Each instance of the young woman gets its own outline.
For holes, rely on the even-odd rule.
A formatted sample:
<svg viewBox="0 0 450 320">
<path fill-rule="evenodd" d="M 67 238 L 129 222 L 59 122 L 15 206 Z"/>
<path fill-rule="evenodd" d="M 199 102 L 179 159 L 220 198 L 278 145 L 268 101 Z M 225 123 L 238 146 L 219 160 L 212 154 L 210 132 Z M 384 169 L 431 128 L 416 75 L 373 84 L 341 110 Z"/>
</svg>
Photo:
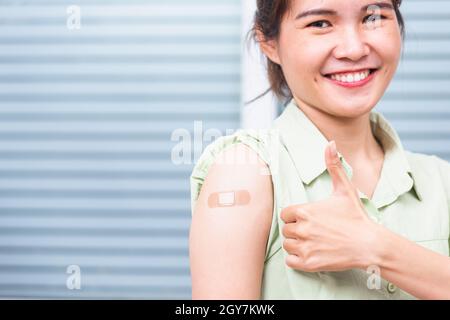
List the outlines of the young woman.
<svg viewBox="0 0 450 320">
<path fill-rule="evenodd" d="M 450 299 L 450 260 L 449 256 L 450 202 L 450 164 L 439 158 L 405 151 L 396 132 L 385 118 L 373 109 L 381 98 L 394 75 L 400 60 L 404 27 L 399 9 L 401 0 L 257 0 L 254 34 L 268 60 L 268 74 L 273 92 L 280 98 L 290 101 L 284 111 L 276 120 L 272 129 L 264 132 L 242 130 L 219 139 L 207 147 L 193 170 L 191 177 L 193 215 L 190 236 L 192 295 L 193 299 Z"/>
</svg>

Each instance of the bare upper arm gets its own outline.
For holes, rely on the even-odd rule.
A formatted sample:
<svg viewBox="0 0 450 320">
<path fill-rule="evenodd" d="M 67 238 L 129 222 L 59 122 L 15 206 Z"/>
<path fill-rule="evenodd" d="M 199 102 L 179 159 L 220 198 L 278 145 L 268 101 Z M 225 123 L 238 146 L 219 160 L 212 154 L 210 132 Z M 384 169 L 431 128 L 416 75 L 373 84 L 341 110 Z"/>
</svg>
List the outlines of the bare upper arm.
<svg viewBox="0 0 450 320">
<path fill-rule="evenodd" d="M 193 299 L 259 299 L 266 246 L 272 220 L 273 204 L 273 193 L 271 177 L 268 173 L 267 165 L 257 156 L 255 151 L 242 144 L 236 144 L 221 152 L 215 162 L 211 165 L 199 195 L 193 214 L 189 241 Z M 213 194 L 218 192 L 246 190 L 250 196 L 248 204 L 222 207 L 211 207 L 208 198 Z"/>
</svg>

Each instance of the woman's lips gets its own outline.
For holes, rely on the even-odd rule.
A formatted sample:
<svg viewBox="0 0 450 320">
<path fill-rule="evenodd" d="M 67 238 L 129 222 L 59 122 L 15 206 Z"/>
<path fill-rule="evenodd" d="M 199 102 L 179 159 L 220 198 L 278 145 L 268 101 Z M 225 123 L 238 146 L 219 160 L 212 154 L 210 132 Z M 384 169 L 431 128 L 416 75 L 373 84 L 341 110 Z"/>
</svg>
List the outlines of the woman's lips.
<svg viewBox="0 0 450 320">
<path fill-rule="evenodd" d="M 334 79 L 331 78 L 331 75 L 325 76 L 323 77 L 326 79 L 336 85 L 337 85 L 348 88 L 356 88 L 361 87 L 365 85 L 371 81 L 376 76 L 378 69 L 371 69 L 369 75 L 364 79 L 357 81 L 349 82 L 345 82 Z"/>
</svg>

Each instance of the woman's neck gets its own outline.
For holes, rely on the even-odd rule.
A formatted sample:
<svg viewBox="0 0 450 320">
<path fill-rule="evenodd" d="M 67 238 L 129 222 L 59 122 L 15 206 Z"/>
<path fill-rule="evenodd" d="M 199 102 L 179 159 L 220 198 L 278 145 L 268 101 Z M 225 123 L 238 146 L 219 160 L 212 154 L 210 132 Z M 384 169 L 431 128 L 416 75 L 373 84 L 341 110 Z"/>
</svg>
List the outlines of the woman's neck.
<svg viewBox="0 0 450 320">
<path fill-rule="evenodd" d="M 378 161 L 383 155 L 383 150 L 374 136 L 371 127 L 370 114 L 368 113 L 356 118 L 350 118 L 338 117 L 322 111 L 317 108 L 309 106 L 305 103 L 296 103 L 306 115 L 318 128 L 321 132 L 329 141 L 334 140 L 338 150 L 350 164 L 371 161 Z"/>
</svg>

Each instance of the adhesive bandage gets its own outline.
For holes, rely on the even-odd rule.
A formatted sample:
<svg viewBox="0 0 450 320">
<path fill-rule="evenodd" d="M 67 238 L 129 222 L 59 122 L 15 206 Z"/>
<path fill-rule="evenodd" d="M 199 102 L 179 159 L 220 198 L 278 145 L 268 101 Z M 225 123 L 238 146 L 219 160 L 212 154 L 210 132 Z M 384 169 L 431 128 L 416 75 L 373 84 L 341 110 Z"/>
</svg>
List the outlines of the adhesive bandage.
<svg viewBox="0 0 450 320">
<path fill-rule="evenodd" d="M 251 198 L 249 192 L 245 190 L 239 190 L 237 191 L 228 191 L 212 193 L 208 199 L 208 205 L 210 208 L 225 207 L 240 206 L 249 204 Z"/>
</svg>

